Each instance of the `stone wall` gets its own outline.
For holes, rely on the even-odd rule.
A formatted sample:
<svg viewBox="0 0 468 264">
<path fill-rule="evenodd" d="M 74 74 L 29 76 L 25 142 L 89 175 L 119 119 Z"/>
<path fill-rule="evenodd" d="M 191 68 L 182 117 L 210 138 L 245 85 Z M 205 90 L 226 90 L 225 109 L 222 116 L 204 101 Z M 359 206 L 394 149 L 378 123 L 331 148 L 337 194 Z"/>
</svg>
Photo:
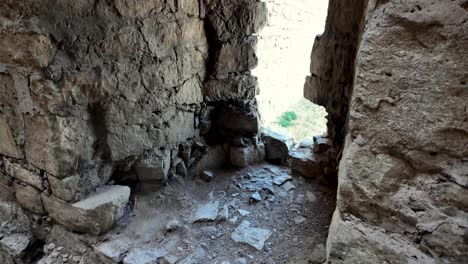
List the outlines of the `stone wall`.
<svg viewBox="0 0 468 264">
<path fill-rule="evenodd" d="M 332 263 L 466 263 L 468 259 L 468 158 L 468 118 L 467 107 L 468 95 L 467 78 L 468 22 L 467 2 L 446 0 L 434 1 L 415 0 L 407 1 L 370 1 L 367 10 L 365 30 L 361 42 L 357 59 L 354 91 L 352 95 L 346 144 L 340 164 L 337 208 L 330 228 L 328 240 L 328 260 Z"/>
<path fill-rule="evenodd" d="M 257 92 L 256 78 L 250 75 L 250 70 L 257 64 L 255 52 L 256 33 L 266 21 L 266 6 L 258 1 L 162 0 L 139 1 L 131 0 L 81 0 L 77 1 L 37 0 L 18 1 L 7 0 L 0 3 L 0 193 L 2 199 L 15 200 L 24 207 L 30 218 L 49 217 L 75 231 L 94 233 L 102 233 L 121 216 L 122 198 L 128 197 L 126 190 L 118 189 L 117 201 L 112 201 L 109 218 L 103 219 L 81 203 L 76 202 L 93 196 L 97 189 L 120 181 L 122 177 L 143 181 L 161 180 L 166 181 L 174 174 L 185 176 L 189 170 L 221 165 L 231 148 L 236 152 L 256 143 L 259 122 L 254 97 Z M 86 226 L 90 221 L 104 221 L 99 228 Z M 37 237 L 30 235 L 31 242 Z"/>
<path fill-rule="evenodd" d="M 360 34 L 363 26 L 362 19 L 367 0 L 361 0 L 354 1 L 348 0 L 342 1 L 334 0 L 330 0 L 327 19 L 323 35 L 318 35 L 315 39 L 311 55 L 310 76 L 307 76 L 304 88 L 304 97 L 316 104 L 323 106 L 327 111 L 327 134 L 334 146 L 326 155 L 328 155 L 328 166 L 331 172 L 327 177 L 332 178 L 336 178 L 338 163 L 343 146 L 346 133 L 346 125 L 349 108 L 349 102 L 352 94 L 354 75 L 354 64 L 359 43 Z"/>
</svg>

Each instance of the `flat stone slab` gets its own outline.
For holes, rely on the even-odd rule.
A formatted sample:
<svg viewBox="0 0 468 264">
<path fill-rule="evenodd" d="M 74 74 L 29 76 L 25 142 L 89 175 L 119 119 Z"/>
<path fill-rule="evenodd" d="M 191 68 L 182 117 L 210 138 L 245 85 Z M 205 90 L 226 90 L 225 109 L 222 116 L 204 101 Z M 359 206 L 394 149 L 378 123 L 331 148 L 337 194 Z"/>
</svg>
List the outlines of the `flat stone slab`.
<svg viewBox="0 0 468 264">
<path fill-rule="evenodd" d="M 251 227 L 251 223 L 245 219 L 234 231 L 231 235 L 231 237 L 235 242 L 247 244 L 257 249 L 258 250 L 262 250 L 267 239 L 271 236 L 272 232 L 267 229 Z"/>
<path fill-rule="evenodd" d="M 157 263 L 158 259 L 159 259 L 165 256 L 165 255 L 169 253 L 165 250 L 157 248 L 153 248 L 149 249 L 133 249 L 123 260 L 123 264 L 150 264 Z"/>
<path fill-rule="evenodd" d="M 196 222 L 213 221 L 217 219 L 219 208 L 218 210 L 219 205 L 219 201 L 210 201 L 208 202 L 200 205 L 192 216 L 192 222 Z"/>
<path fill-rule="evenodd" d="M 42 195 L 44 206 L 50 217 L 71 230 L 85 233 L 100 234 L 109 230 L 122 215 L 130 196 L 130 188 L 126 186 L 113 185 L 111 186 L 105 186 L 99 189 L 96 193 L 92 194 L 83 200 L 73 204 L 69 204 L 52 196 Z"/>
<path fill-rule="evenodd" d="M 278 186 L 280 186 L 286 182 L 292 180 L 292 176 L 291 176 L 287 174 L 280 174 L 282 175 L 275 176 L 273 179 L 273 183 Z"/>
</svg>

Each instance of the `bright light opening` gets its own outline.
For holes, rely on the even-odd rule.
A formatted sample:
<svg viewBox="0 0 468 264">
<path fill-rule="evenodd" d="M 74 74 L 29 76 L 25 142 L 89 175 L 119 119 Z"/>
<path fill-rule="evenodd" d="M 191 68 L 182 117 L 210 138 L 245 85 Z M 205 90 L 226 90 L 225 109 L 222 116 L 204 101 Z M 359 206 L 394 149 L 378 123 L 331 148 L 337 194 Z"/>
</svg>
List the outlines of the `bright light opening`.
<svg viewBox="0 0 468 264">
<path fill-rule="evenodd" d="M 252 73 L 258 77 L 260 94 L 257 98 L 262 119 L 263 127 L 281 131 L 288 134 L 296 141 L 326 133 L 326 112 L 324 108 L 314 104 L 303 97 L 303 89 L 306 76 L 310 74 L 310 56 L 314 40 L 317 34 L 323 33 L 328 7 L 328 0 L 266 0 L 269 12 L 269 21 L 258 37 L 257 54 L 260 63 Z"/>
</svg>

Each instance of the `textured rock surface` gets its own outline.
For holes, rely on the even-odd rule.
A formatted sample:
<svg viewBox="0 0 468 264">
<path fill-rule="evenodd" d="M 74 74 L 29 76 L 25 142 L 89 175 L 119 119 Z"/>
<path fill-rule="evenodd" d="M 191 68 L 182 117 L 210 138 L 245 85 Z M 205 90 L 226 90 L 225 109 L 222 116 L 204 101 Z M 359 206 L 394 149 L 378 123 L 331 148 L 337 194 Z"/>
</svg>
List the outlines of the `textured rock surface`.
<svg viewBox="0 0 468 264">
<path fill-rule="evenodd" d="M 49 213 L 50 217 L 73 231 L 96 234 L 100 234 L 110 229 L 123 214 L 130 195 L 130 188 L 126 186 L 106 186 L 101 188 L 95 193 L 83 200 L 71 205 L 53 197 L 48 197 L 44 195 L 43 199 L 46 211 Z"/>
<path fill-rule="evenodd" d="M 355 60 L 363 25 L 362 20 L 367 0 L 358 0 L 354 1 L 348 0 L 330 0 L 329 4 L 327 20 L 324 33 L 316 37 L 311 55 L 310 76 L 307 76 L 304 88 L 304 97 L 316 104 L 323 106 L 327 112 L 327 133 L 331 140 L 334 146 L 334 150 L 328 162 L 328 166 L 334 169 L 333 177 L 336 177 L 338 155 L 342 150 L 346 133 L 346 124 L 353 87 Z"/>
<path fill-rule="evenodd" d="M 468 231 L 468 206 L 467 163 L 468 128 L 466 104 L 468 97 L 466 70 L 468 66 L 466 50 L 468 50 L 466 1 L 371 1 L 368 10 L 366 27 L 358 54 L 355 85 L 349 117 L 349 129 L 339 173 L 338 205 L 329 234 L 328 245 L 328 260 L 335 263 L 466 263 L 468 259 L 468 244 L 466 238 Z"/>
<path fill-rule="evenodd" d="M 99 188 L 125 180 L 145 182 L 160 181 L 169 182 L 174 175 L 187 176 L 190 172 L 222 167 L 226 164 L 230 144 L 239 138 L 250 145 L 257 140 L 259 120 L 254 96 L 258 93 L 257 80 L 249 72 L 257 64 L 255 35 L 266 22 L 266 5 L 256 0 L 178 0 L 152 0 L 148 1 L 126 0 L 105 1 L 95 0 L 62 1 L 48 0 L 4 1 L 0 2 L 0 160 L 0 195 L 2 199 L 15 200 L 34 214 L 26 217 L 52 219 L 74 231 L 100 233 L 106 231 L 121 215 L 125 202 L 114 205 L 99 205 L 104 209 L 80 208 L 80 204 Z M 240 119 L 239 124 L 223 123 L 213 112 L 226 114 L 229 123 Z M 7 262 L 10 258 L 2 251 L 0 255 Z M 56 253 L 50 251 L 48 257 L 53 258 Z M 33 227 L 39 230 L 43 233 L 44 227 Z"/>
<path fill-rule="evenodd" d="M 270 130 L 262 130 L 262 137 L 265 144 L 266 158 L 268 161 L 280 164 L 286 165 L 288 157 L 289 151 L 289 144 L 287 136 L 277 132 Z"/>
</svg>

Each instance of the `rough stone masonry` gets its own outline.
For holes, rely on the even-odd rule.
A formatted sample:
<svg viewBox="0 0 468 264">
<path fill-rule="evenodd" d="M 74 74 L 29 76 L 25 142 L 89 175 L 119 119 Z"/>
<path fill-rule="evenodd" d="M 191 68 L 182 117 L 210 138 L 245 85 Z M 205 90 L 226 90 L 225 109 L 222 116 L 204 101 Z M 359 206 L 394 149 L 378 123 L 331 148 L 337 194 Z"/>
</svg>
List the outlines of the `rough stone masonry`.
<svg viewBox="0 0 468 264">
<path fill-rule="evenodd" d="M 74 255 L 62 253 L 60 262 L 100 263 L 89 243 L 108 231 L 126 212 L 132 199 L 131 186 L 123 185 L 128 180 L 143 183 L 166 182 L 178 176 L 200 173 L 227 163 L 245 167 L 266 157 L 265 146 L 259 135 L 260 125 L 255 96 L 259 92 L 256 78 L 249 73 L 258 63 L 255 53 L 256 35 L 266 22 L 267 10 L 265 3 L 255 0 L 23 0 L 2 0 L 0 8 L 0 263 L 30 263 L 38 261 L 41 249 L 52 236 L 74 246 Z M 410 1 L 386 0 L 331 0 L 325 34 L 314 43 L 311 70 L 305 88 L 306 97 L 326 108 L 329 114 L 328 136 L 333 146 L 325 151 L 328 158 L 325 174 L 334 176 L 339 162 L 337 207 L 330 227 L 327 249 L 328 261 L 332 263 L 466 263 L 468 259 L 468 174 L 467 54 L 468 46 L 468 4 L 466 0 Z M 63 250 L 49 245 L 53 255 Z"/>
<path fill-rule="evenodd" d="M 83 233 L 101 234 L 107 231 L 123 214 L 130 195 L 130 187 L 118 185 L 122 178 L 145 182 L 167 181 L 175 174 L 197 173 L 201 169 L 223 166 L 223 162 L 234 159 L 245 165 L 258 160 L 250 157 L 249 149 L 254 149 L 261 154 L 264 150 L 258 136 L 259 124 L 254 97 L 258 92 L 256 79 L 249 72 L 257 63 L 255 48 L 256 34 L 266 21 L 266 5 L 258 1 L 164 0 L 137 1 L 133 0 L 25 1 L 5 0 L 0 5 L 0 198 L 16 202 L 1 209 L 1 221 L 13 220 L 17 212 L 24 223 L 16 228 L 1 228 L 0 263 L 27 262 L 34 258 L 31 248 L 47 238 L 51 225 L 61 224 L 70 230 Z M 22 245 L 8 246 L 8 238 L 20 234 L 24 237 Z"/>
</svg>

